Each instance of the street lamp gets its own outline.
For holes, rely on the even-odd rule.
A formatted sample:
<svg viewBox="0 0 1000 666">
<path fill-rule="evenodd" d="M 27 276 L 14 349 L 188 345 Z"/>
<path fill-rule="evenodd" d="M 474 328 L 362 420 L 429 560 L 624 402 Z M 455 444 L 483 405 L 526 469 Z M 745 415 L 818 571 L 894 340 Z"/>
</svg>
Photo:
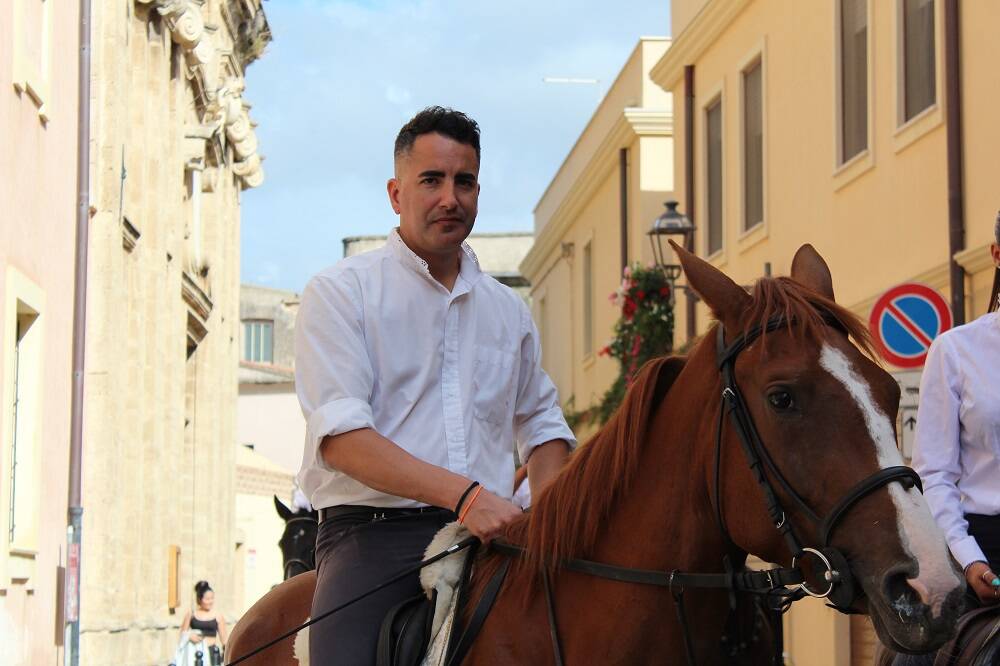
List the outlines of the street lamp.
<svg viewBox="0 0 1000 666">
<path fill-rule="evenodd" d="M 664 203 L 666 210 L 654 222 L 648 234 L 653 252 L 654 264 L 661 269 L 672 286 L 681 274 L 681 266 L 674 264 L 669 264 L 665 262 L 664 237 L 675 235 L 683 237 L 682 245 L 687 249 L 689 236 L 693 236 L 695 228 L 689 218 L 677 210 L 678 201 L 671 200 Z"/>
</svg>

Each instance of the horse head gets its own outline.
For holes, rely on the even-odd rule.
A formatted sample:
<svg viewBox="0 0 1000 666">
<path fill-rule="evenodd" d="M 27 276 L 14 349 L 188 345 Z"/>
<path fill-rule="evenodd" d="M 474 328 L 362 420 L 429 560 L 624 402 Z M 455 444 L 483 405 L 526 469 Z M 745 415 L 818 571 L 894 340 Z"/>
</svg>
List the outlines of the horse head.
<svg viewBox="0 0 1000 666">
<path fill-rule="evenodd" d="M 301 510 L 294 512 L 282 502 L 278 497 L 274 495 L 274 502 L 277 513 L 285 522 L 285 529 L 278 544 L 281 549 L 283 558 L 284 580 L 315 568 L 315 548 L 318 529 L 318 512 L 314 510 Z"/>
<path fill-rule="evenodd" d="M 748 464 L 736 425 L 727 420 L 721 427 L 716 475 L 722 482 L 716 494 L 717 512 L 730 539 L 740 548 L 773 562 L 790 563 L 790 551 L 801 543 L 798 562 L 808 574 L 807 587 L 816 597 L 829 589 L 831 601 L 843 611 L 869 613 L 881 641 L 895 649 L 910 652 L 933 650 L 948 638 L 961 611 L 964 580 L 950 558 L 945 538 L 896 446 L 895 419 L 901 392 L 892 376 L 872 360 L 870 342 L 862 322 L 835 302 L 830 272 L 822 257 L 808 244 L 796 252 L 790 278 L 762 278 L 749 293 L 711 265 L 675 246 L 690 284 L 711 309 L 723 331 L 706 337 L 693 355 L 714 355 L 723 372 L 718 389 L 725 397 L 726 362 L 751 434 L 760 446 L 763 472 L 781 510 L 779 516 L 769 515 L 761 485 Z M 723 350 L 737 346 L 727 360 Z"/>
</svg>

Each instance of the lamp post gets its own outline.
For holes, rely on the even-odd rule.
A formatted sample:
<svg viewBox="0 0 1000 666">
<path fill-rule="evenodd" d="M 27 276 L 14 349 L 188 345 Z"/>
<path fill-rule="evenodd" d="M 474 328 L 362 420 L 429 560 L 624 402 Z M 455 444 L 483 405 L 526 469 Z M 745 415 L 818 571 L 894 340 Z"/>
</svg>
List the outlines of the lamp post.
<svg viewBox="0 0 1000 666">
<path fill-rule="evenodd" d="M 681 265 L 667 263 L 665 256 L 669 249 L 664 249 L 664 238 L 672 235 L 681 236 L 683 240 L 682 244 L 687 249 L 689 237 L 693 235 L 695 228 L 689 218 L 677 210 L 678 202 L 671 200 L 664 203 L 666 210 L 654 221 L 651 230 L 647 232 L 652 247 L 654 262 L 659 269 L 663 271 L 672 288 L 682 272 Z"/>
<path fill-rule="evenodd" d="M 666 253 L 664 246 L 664 238 L 673 235 L 682 237 L 682 245 L 690 252 L 693 248 L 693 242 L 695 227 L 691 220 L 685 215 L 677 210 L 678 201 L 673 200 L 665 201 L 666 210 L 654 221 L 651 229 L 647 234 L 650 239 L 655 264 L 663 272 L 671 287 L 671 298 L 677 288 L 675 282 L 680 277 L 682 270 L 680 265 L 667 263 L 665 259 Z M 687 300 L 686 306 L 687 320 L 687 335 L 689 341 L 694 338 L 694 300 L 696 296 L 690 288 L 683 286 Z"/>
</svg>

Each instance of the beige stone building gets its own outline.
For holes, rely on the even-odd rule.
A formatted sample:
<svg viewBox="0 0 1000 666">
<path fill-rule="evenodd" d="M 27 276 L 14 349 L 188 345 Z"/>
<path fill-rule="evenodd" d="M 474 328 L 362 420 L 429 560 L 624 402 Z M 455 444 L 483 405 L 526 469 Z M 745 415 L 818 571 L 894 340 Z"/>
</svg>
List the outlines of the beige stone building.
<svg viewBox="0 0 1000 666">
<path fill-rule="evenodd" d="M 641 37 L 618 76 L 534 209 L 536 241 L 521 263 L 521 270 L 531 285 L 533 315 L 542 335 L 543 364 L 558 388 L 561 399 L 574 412 L 595 406 L 618 373 L 617 363 L 596 353 L 606 345 L 619 314 L 606 298 L 621 283 L 623 266 L 636 262 L 646 265 L 653 257 L 646 233 L 657 216 L 664 212 L 664 201 L 673 197 L 673 113 L 671 96 L 649 79 L 649 72 L 671 45 L 668 39 L 660 37 Z"/>
<path fill-rule="evenodd" d="M 289 474 L 295 475 L 301 466 L 306 424 L 294 389 L 294 325 L 300 297 L 294 292 L 243 284 L 241 288 L 240 303 L 241 342 L 239 368 L 239 394 L 236 442 L 251 449 Z M 285 500 L 292 490 L 290 485 L 278 494 Z"/>
<path fill-rule="evenodd" d="M 204 578 L 216 588 L 218 609 L 233 620 L 238 596 L 235 569 L 234 450 L 240 332 L 239 305 L 240 190 L 262 183 L 257 141 L 243 95 L 245 70 L 262 52 L 271 35 L 260 0 L 99 0 L 94 2 L 92 88 L 92 183 L 83 492 L 84 517 L 82 570 L 81 659 L 82 664 L 144 664 L 165 662 L 176 647 L 180 620 L 193 604 L 193 583 Z"/>
<path fill-rule="evenodd" d="M 0 0 L 0 135 L 4 153 L 0 161 L 0 366 L 0 449 L 0 663 L 15 665 L 59 663 L 63 656 L 62 572 L 65 567 L 72 361 L 72 335 L 76 223 L 79 3 L 34 2 L 27 0 Z"/>
<path fill-rule="evenodd" d="M 305 430 L 305 422 L 295 391 L 293 367 L 294 361 L 294 325 L 299 303 L 298 293 L 245 284 L 240 288 L 240 322 L 239 391 L 236 427 L 236 519 L 238 548 L 235 564 L 239 580 L 234 588 L 242 594 L 235 607 L 241 614 L 283 578 L 282 556 L 278 543 L 284 529 L 284 522 L 277 514 L 272 500 L 276 496 L 290 507 L 297 472 L 301 463 Z"/>
</svg>

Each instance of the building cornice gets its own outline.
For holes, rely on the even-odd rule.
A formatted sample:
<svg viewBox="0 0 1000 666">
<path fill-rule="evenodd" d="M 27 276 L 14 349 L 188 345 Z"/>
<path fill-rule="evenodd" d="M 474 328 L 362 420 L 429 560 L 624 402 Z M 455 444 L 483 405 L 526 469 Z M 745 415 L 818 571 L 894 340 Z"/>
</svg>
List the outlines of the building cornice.
<svg viewBox="0 0 1000 666">
<path fill-rule="evenodd" d="M 994 266 L 993 262 L 989 249 L 989 242 L 984 244 L 964 250 L 955 254 L 954 259 L 967 273 L 973 275 L 986 270 Z"/>
<path fill-rule="evenodd" d="M 626 107 L 584 167 L 579 176 L 553 214 L 537 234 L 534 244 L 520 264 L 520 273 L 533 284 L 537 284 L 535 277 L 542 272 L 550 255 L 558 249 L 560 242 L 578 214 L 592 196 L 598 183 L 618 162 L 618 149 L 626 146 L 639 136 L 673 136 L 673 114 L 669 111 Z"/>
<path fill-rule="evenodd" d="M 650 71 L 650 79 L 666 91 L 670 92 L 682 78 L 685 65 L 692 64 L 713 44 L 736 17 L 750 4 L 753 0 L 710 0 L 674 41 L 661 59 Z"/>
</svg>

